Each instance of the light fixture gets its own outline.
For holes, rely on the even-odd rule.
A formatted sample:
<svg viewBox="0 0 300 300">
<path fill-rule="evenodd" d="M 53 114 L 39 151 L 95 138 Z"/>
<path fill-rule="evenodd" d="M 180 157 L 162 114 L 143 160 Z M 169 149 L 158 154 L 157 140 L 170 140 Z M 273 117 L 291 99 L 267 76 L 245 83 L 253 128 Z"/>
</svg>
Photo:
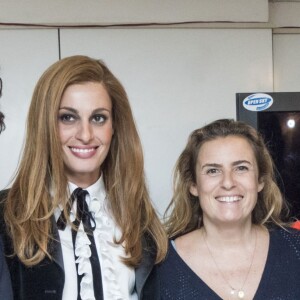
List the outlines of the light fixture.
<svg viewBox="0 0 300 300">
<path fill-rule="evenodd" d="M 289 128 L 294 128 L 295 126 L 295 120 L 293 119 L 288 119 L 287 123 L 286 123 Z"/>
</svg>

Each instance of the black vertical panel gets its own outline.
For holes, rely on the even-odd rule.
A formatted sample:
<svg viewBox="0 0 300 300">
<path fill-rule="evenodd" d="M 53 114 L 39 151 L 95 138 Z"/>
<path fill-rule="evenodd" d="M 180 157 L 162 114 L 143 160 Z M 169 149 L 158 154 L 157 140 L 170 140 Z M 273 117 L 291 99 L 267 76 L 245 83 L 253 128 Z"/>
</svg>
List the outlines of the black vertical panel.
<svg viewBox="0 0 300 300">
<path fill-rule="evenodd" d="M 273 97 L 273 104 L 267 109 L 259 111 L 253 111 L 247 110 L 243 104 L 244 99 L 253 93 L 240 93 L 236 94 L 237 119 L 245 122 L 253 126 L 262 134 L 274 160 L 278 172 L 276 178 L 279 186 L 290 206 L 290 217 L 296 217 L 300 219 L 300 92 L 285 92 L 281 93 L 263 93 Z M 286 124 L 290 120 L 294 120 L 295 124 L 295 128 L 291 128 Z"/>
</svg>

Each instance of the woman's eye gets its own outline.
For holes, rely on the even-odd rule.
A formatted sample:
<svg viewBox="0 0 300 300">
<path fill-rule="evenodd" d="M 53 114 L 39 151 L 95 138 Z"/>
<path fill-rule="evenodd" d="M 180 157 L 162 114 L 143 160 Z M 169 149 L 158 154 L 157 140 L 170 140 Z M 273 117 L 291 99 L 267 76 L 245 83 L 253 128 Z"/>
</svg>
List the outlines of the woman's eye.
<svg viewBox="0 0 300 300">
<path fill-rule="evenodd" d="M 63 122 L 64 123 L 69 123 L 75 121 L 76 117 L 70 114 L 63 114 L 59 116 L 59 120 Z"/>
<path fill-rule="evenodd" d="M 107 116 L 103 115 L 99 114 L 101 115 L 97 115 L 93 116 L 93 122 L 100 124 L 104 123 L 107 119 Z"/>
<path fill-rule="evenodd" d="M 216 168 L 211 168 L 213 169 L 208 169 L 206 172 L 207 175 L 212 176 L 219 176 L 217 175 L 221 174 L 221 170 Z"/>
<path fill-rule="evenodd" d="M 250 169 L 246 166 L 242 165 L 241 166 L 237 166 L 236 171 L 239 173 L 243 173 L 248 171 Z"/>
</svg>

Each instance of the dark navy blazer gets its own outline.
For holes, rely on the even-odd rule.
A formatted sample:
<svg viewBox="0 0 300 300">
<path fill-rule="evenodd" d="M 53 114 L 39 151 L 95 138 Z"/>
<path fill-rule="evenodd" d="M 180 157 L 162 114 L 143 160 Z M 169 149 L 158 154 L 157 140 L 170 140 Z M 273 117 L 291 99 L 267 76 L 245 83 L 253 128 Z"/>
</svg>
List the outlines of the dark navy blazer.
<svg viewBox="0 0 300 300">
<path fill-rule="evenodd" d="M 64 266 L 61 246 L 57 227 L 55 222 L 53 222 L 53 240 L 50 241 L 48 248 L 49 253 L 52 255 L 52 260 L 46 257 L 38 264 L 32 267 L 26 267 L 16 256 L 12 257 L 7 257 L 7 262 L 12 282 L 12 286 L 15 300 L 39 300 L 43 299 L 52 300 L 61 300 L 62 298 L 65 277 L 64 272 Z M 143 238 L 143 255 L 141 264 L 136 269 L 136 289 L 139 300 L 153 300 L 158 299 L 156 284 L 156 276 L 153 268 L 156 256 L 156 247 L 150 236 L 146 235 Z M 12 244 L 10 238 L 6 232 L 5 225 L 3 218 L 3 204 L 7 194 L 7 190 L 0 192 L 0 229 L 4 239 L 4 248 L 6 254 L 12 254 Z"/>
<path fill-rule="evenodd" d="M 13 298 L 10 275 L 8 270 L 5 258 L 4 253 L 2 238 L 1 236 L 0 238 L 0 299 L 10 300 L 13 299 Z"/>
</svg>

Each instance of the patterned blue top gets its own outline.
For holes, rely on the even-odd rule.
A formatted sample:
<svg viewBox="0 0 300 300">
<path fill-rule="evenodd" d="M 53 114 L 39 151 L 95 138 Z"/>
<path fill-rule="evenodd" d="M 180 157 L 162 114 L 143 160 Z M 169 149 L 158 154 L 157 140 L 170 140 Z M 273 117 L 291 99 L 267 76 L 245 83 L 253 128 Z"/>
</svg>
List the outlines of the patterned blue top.
<svg viewBox="0 0 300 300">
<path fill-rule="evenodd" d="M 300 231 L 289 229 L 289 232 L 282 229 L 270 230 L 270 240 L 268 256 L 261 280 L 253 300 L 300 300 Z M 220 300 L 221 298 L 202 281 L 187 265 L 181 258 L 170 242 L 168 254 L 164 262 L 157 266 L 156 270 L 159 281 L 160 295 L 160 300 Z"/>
</svg>

